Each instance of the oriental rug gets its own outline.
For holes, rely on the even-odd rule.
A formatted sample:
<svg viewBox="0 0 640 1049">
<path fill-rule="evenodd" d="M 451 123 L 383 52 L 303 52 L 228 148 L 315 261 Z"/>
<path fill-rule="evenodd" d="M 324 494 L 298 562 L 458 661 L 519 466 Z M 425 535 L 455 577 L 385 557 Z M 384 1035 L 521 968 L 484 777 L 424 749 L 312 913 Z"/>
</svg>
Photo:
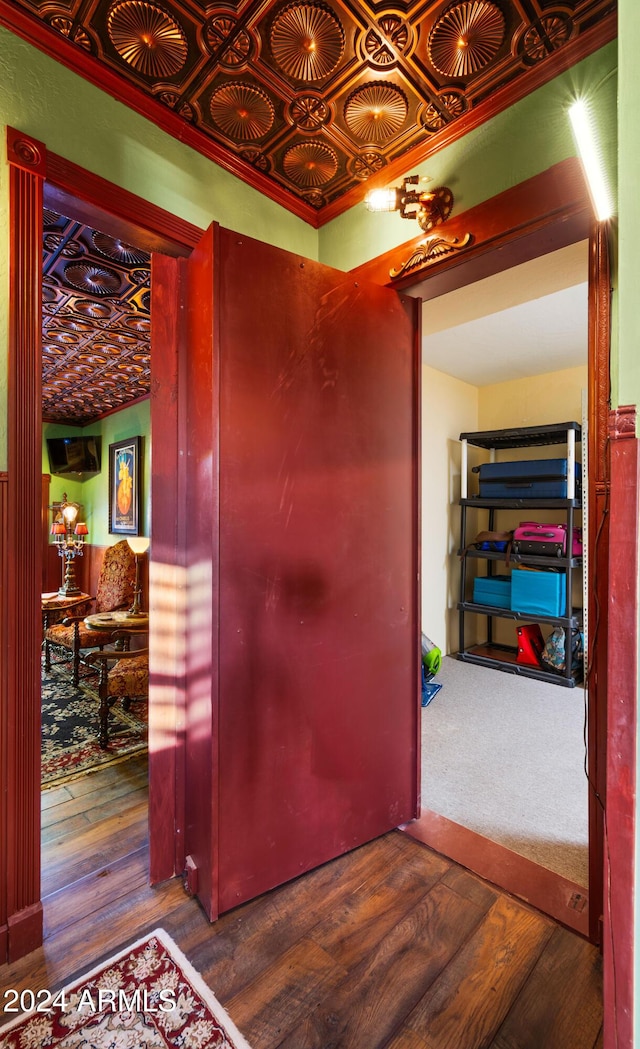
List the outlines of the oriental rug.
<svg viewBox="0 0 640 1049">
<path fill-rule="evenodd" d="M 91 680 L 97 686 L 97 677 L 82 681 L 77 689 L 72 686 L 69 669 L 53 665 L 50 671 L 42 674 L 42 726 L 41 747 L 42 775 L 41 782 L 43 789 L 56 787 L 81 775 L 123 760 L 147 748 L 147 697 L 132 700 L 129 711 L 124 711 L 120 700 L 115 703 L 109 715 L 109 745 L 106 751 L 100 748 L 98 742 L 98 694 L 91 686 Z"/>
<path fill-rule="evenodd" d="M 165 931 L 158 928 L 60 990 L 28 992 L 36 997 L 36 1007 L 0 1028 L 0 1046 L 4 1049 L 87 1049 L 246 1049 L 250 1047 L 204 981 Z"/>
</svg>

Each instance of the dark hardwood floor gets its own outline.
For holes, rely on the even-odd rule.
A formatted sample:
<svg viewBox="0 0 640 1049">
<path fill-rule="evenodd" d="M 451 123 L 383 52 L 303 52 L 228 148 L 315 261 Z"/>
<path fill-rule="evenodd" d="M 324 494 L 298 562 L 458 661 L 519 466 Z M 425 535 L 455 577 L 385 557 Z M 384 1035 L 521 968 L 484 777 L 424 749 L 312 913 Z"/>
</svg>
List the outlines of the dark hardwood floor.
<svg viewBox="0 0 640 1049">
<path fill-rule="evenodd" d="M 601 960 L 598 951 L 583 939 L 397 830 L 241 907 L 210 925 L 195 899 L 187 897 L 178 878 L 150 889 L 147 883 L 146 808 L 146 761 L 138 757 L 43 794 L 43 881 L 45 938 L 44 947 L 13 965 L 0 967 L 0 996 L 7 987 L 57 988 L 145 932 L 161 926 L 173 937 L 245 1034 L 253 1049 L 543 1049 L 597 1049 L 602 1045 Z"/>
</svg>

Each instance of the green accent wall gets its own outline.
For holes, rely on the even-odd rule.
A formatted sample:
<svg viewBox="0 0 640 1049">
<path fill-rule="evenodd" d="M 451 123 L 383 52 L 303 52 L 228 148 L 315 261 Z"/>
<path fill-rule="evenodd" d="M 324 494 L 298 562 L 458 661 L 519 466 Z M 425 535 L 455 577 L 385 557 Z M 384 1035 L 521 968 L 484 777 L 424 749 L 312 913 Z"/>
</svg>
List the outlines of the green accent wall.
<svg viewBox="0 0 640 1049">
<path fill-rule="evenodd" d="M 50 502 L 60 501 L 65 491 L 69 501 L 81 504 L 79 519 L 86 521 L 90 532 L 86 541 L 93 545 L 104 546 L 111 545 L 123 536 L 109 534 L 109 445 L 136 436 L 143 436 L 142 451 L 143 466 L 141 480 L 141 534 L 150 535 L 150 479 L 151 473 L 150 400 L 145 400 L 106 417 L 83 428 L 47 423 L 43 424 L 43 473 L 50 473 L 46 441 L 48 437 L 101 435 L 101 469 L 100 473 L 81 482 L 68 476 L 51 475 Z"/>
<path fill-rule="evenodd" d="M 454 194 L 454 214 L 460 213 L 576 154 L 566 108 L 579 95 L 588 96 L 593 103 L 597 132 L 612 182 L 615 187 L 616 141 L 616 46 L 613 42 L 476 129 L 407 172 L 430 177 L 425 189 L 447 184 Z M 417 222 L 400 219 L 398 213 L 371 214 L 361 203 L 319 230 L 319 260 L 340 269 L 348 270 L 420 234 Z M 392 184 L 400 186 L 402 178 Z"/>
</svg>

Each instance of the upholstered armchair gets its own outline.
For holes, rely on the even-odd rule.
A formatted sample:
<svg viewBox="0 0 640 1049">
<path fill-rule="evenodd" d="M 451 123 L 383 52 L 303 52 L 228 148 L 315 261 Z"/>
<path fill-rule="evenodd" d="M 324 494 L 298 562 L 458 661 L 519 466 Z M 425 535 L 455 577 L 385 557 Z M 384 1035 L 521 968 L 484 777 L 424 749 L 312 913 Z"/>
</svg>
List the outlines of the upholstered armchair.
<svg viewBox="0 0 640 1049">
<path fill-rule="evenodd" d="M 87 659 L 99 667 L 99 744 L 102 749 L 106 749 L 108 745 L 108 716 L 111 708 L 117 699 L 121 699 L 124 710 L 128 709 L 132 698 L 148 695 L 149 676 L 148 649 L 129 651 L 115 649 L 92 653 Z M 118 646 L 127 642 L 127 634 L 123 631 L 115 631 L 111 636 L 111 640 Z"/>
<path fill-rule="evenodd" d="M 95 613 L 105 613 L 131 607 L 134 597 L 136 571 L 134 554 L 125 539 L 106 549 L 95 594 Z M 62 621 L 46 628 L 44 632 L 44 665 L 47 672 L 51 666 L 51 647 L 62 649 L 67 660 L 71 657 L 73 685 L 78 685 L 82 649 L 102 649 L 111 639 L 112 628 L 105 632 L 85 627 L 83 620 L 88 613 L 85 608 L 83 615 L 69 616 Z"/>
</svg>

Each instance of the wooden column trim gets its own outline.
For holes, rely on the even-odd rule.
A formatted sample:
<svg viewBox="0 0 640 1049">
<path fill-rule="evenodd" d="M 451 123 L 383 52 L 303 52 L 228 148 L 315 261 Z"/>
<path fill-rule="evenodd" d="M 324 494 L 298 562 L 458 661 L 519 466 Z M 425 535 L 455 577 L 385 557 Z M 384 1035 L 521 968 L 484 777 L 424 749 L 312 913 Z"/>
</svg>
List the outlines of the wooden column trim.
<svg viewBox="0 0 640 1049">
<path fill-rule="evenodd" d="M 7 500 L 8 477 L 7 472 L 1 472 L 0 478 L 0 665 L 6 668 L 8 655 L 7 638 L 7 603 L 8 581 L 7 532 Z M 8 706 L 7 674 L 0 674 L 0 856 L 6 856 L 7 828 L 7 811 L 8 795 L 5 772 L 8 743 L 8 726 L 7 722 Z M 0 965 L 5 964 L 8 958 L 7 887 L 7 864 L 0 861 Z"/>
<path fill-rule="evenodd" d="M 611 472 L 609 504 L 610 508 L 608 661 L 607 766 L 605 881 L 607 888 L 604 911 L 604 993 L 605 1007 L 604 1049 L 631 1049 L 634 1043 L 634 914 L 636 759 L 638 653 L 638 537 L 640 522 L 640 451 L 636 433 L 636 406 L 626 406 L 610 412 L 609 425 Z"/>
<path fill-rule="evenodd" d="M 6 544 L 8 561 L 12 568 L 7 581 L 6 614 L 2 640 L 7 659 L 6 746 L 2 788 L 7 794 L 6 831 L 1 851 L 6 859 L 6 909 L 8 932 L 8 961 L 12 961 L 38 947 L 42 941 L 42 911 L 40 901 L 40 675 L 39 646 L 33 644 L 40 631 L 40 591 L 42 571 L 41 390 L 41 272 L 43 183 L 46 172 L 46 150 L 42 144 L 8 127 L 7 132 L 7 154 L 10 167 L 10 312 L 8 378 L 8 446 Z"/>
<path fill-rule="evenodd" d="M 159 435 L 163 436 L 162 455 L 154 455 L 151 479 L 151 558 L 149 576 L 149 607 L 152 620 L 159 628 L 150 633 L 149 774 L 149 834 L 151 883 L 157 883 L 183 871 L 185 866 L 184 843 L 185 804 L 184 797 L 185 650 L 186 594 L 184 578 L 184 532 L 188 525 L 183 514 L 175 509 L 185 505 L 183 447 L 179 431 L 181 395 L 180 369 L 185 367 L 186 356 L 180 343 L 180 311 L 185 262 L 155 253 L 152 257 L 152 279 L 153 348 L 151 358 L 151 431 L 155 447 L 161 445 Z M 166 294 L 168 288 L 176 294 Z"/>
<path fill-rule="evenodd" d="M 589 329 L 588 360 L 588 427 L 587 450 L 589 469 L 588 514 L 588 550 L 589 593 L 588 604 L 589 640 L 587 683 L 588 703 L 589 838 L 590 842 L 589 867 L 590 922 L 589 931 L 591 942 L 602 942 L 601 926 L 604 901 L 604 806 L 606 801 L 607 725 L 607 695 L 609 584 L 609 433 L 611 288 L 608 231 L 604 224 L 594 222 L 589 243 L 589 292 L 588 307 Z"/>
</svg>

